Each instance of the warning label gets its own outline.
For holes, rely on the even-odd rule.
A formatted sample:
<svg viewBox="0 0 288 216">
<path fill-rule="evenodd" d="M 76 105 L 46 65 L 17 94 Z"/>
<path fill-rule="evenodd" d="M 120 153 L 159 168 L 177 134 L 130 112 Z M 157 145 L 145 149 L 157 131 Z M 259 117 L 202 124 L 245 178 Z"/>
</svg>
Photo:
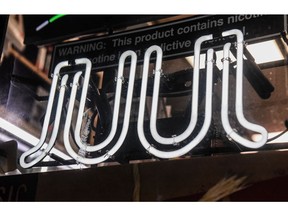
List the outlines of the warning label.
<svg viewBox="0 0 288 216">
<path fill-rule="evenodd" d="M 62 61 L 85 57 L 91 60 L 93 69 L 98 69 L 117 66 L 120 55 L 127 50 L 132 50 L 136 52 L 139 61 L 142 61 L 146 49 L 153 45 L 157 45 L 161 47 L 163 51 L 163 57 L 168 58 L 193 54 L 194 42 L 201 36 L 208 34 L 213 34 L 215 41 L 220 39 L 222 31 L 233 29 L 239 29 L 243 32 L 245 41 L 262 37 L 266 37 L 273 35 L 278 34 L 286 28 L 284 27 L 286 16 L 280 15 L 215 15 L 213 16 L 200 16 L 164 24 L 126 32 L 118 34 L 113 34 L 108 36 L 62 44 L 55 46 L 52 60 L 51 71 L 55 68 L 56 64 Z"/>
</svg>

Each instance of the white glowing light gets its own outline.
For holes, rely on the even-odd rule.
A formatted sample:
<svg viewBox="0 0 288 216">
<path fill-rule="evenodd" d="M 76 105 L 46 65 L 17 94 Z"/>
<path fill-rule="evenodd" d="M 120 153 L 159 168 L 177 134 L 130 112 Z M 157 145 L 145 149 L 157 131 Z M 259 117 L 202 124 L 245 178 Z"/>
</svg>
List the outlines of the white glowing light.
<svg viewBox="0 0 288 216">
<path fill-rule="evenodd" d="M 63 61 L 65 62 L 60 62 L 56 67 L 54 71 L 53 79 L 50 91 L 48 102 L 47 109 L 44 120 L 43 127 L 41 133 L 39 142 L 33 147 L 21 155 L 19 163 L 24 168 L 29 168 L 31 167 L 43 159 L 49 152 L 53 146 L 55 142 L 58 132 L 60 118 L 62 109 L 62 105 L 58 106 L 56 114 L 56 119 L 58 124 L 55 124 L 54 129 L 52 133 L 53 136 L 52 136 L 48 145 L 48 148 L 46 147 L 43 153 L 39 156 L 35 158 L 31 161 L 27 163 L 26 160 L 27 157 L 35 153 L 40 150 L 40 148 L 44 145 L 46 138 L 52 111 L 55 94 L 59 79 L 59 75 L 60 69 L 66 66 L 68 66 L 68 61 Z M 65 89 L 63 88 L 62 87 L 62 92 L 60 97 L 58 103 L 63 103 L 64 93 Z M 64 86 L 66 81 L 67 82 L 68 77 L 66 76 L 63 80 L 63 84 Z"/>
<path fill-rule="evenodd" d="M 199 58 L 198 56 L 199 64 L 198 62 L 199 69 L 205 69 L 206 65 L 205 67 L 206 63 L 206 55 L 204 52 L 202 55 L 201 53 Z M 195 66 L 195 61 L 197 61 L 195 57 L 196 56 L 189 56 L 185 57 L 185 58 L 192 67 L 195 68 L 196 64 Z M 195 55 L 197 56 L 199 54 L 196 54 L 196 49 L 195 51 Z"/>
<path fill-rule="evenodd" d="M 212 96 L 213 74 L 213 50 L 211 49 L 208 50 L 207 70 L 206 89 L 207 96 L 206 97 L 205 114 L 205 118 L 204 123 L 200 131 L 196 137 L 192 141 L 182 148 L 172 151 L 167 152 L 159 150 L 152 146 L 147 140 L 144 133 L 144 120 L 145 104 L 147 87 L 148 75 L 148 70 L 150 59 L 151 53 L 155 50 L 159 52 L 159 48 L 157 46 L 153 46 L 146 50 L 144 60 L 143 71 L 139 110 L 137 128 L 139 138 L 144 148 L 150 153 L 160 158 L 169 158 L 178 157 L 183 155 L 187 153 L 197 145 L 205 136 L 210 126 L 212 114 Z M 193 85 L 195 86 L 196 94 L 192 101 L 193 101 L 193 108 L 195 116 L 193 114 L 192 118 L 195 117 L 194 122 L 190 124 L 186 131 L 193 131 L 197 120 L 198 110 L 197 108 L 198 104 L 198 86 L 197 82 Z M 210 39 L 211 36 L 204 36 L 199 38 L 195 45 L 197 47 L 197 50 L 200 49 L 200 44 L 204 41 Z M 175 137 L 171 138 L 164 138 L 160 136 L 156 138 L 167 142 L 171 144 L 171 140 L 175 143 Z M 196 58 L 198 58 L 196 62 L 195 69 L 199 69 L 198 62 L 199 64 L 199 55 L 195 54 Z M 159 81 L 160 77 L 158 77 L 154 84 L 154 89 L 156 84 L 156 93 L 158 92 L 157 85 Z M 195 71 L 194 74 L 194 79 L 198 81 L 199 72 Z M 159 96 L 153 93 L 154 103 L 156 104 L 157 100 L 155 98 Z M 151 133 L 156 129 L 151 129 Z M 154 109 L 158 108 L 155 105 Z M 180 135 L 183 137 L 187 136 Z M 150 127 L 154 125 L 150 125 Z M 154 122 L 155 125 L 155 119 Z"/>
<path fill-rule="evenodd" d="M 38 26 L 37 25 L 36 31 L 39 31 L 49 24 L 49 21 L 47 20 L 45 21 Z"/>
<path fill-rule="evenodd" d="M 22 129 L 4 119 L 0 117 L 0 128 L 4 130 L 22 140 L 34 146 L 35 146 L 39 143 L 39 139 Z M 51 152 L 52 153 L 53 153 L 61 158 L 65 159 L 63 160 L 68 160 L 72 158 L 68 156 L 62 152 L 56 149 L 52 149 Z M 49 144 L 45 143 L 44 143 L 44 148 Z"/>
<path fill-rule="evenodd" d="M 193 77 L 191 108 L 191 115 L 189 124 L 185 131 L 178 135 L 173 135 L 170 137 L 163 137 L 158 133 L 156 125 L 157 121 L 157 114 L 161 75 L 163 74 L 161 69 L 163 53 L 159 46 L 153 45 L 146 50 L 144 58 L 138 117 L 137 128 L 138 136 L 143 147 L 150 153 L 160 158 L 173 158 L 185 155 L 201 142 L 208 132 L 212 118 L 212 110 L 214 53 L 214 49 L 208 49 L 206 54 L 200 54 L 202 42 L 213 39 L 212 35 L 206 35 L 197 39 L 194 48 L 195 55 L 192 63 L 194 68 Z M 112 142 L 117 132 L 121 95 L 124 79 L 123 75 L 126 58 L 131 57 L 131 61 L 123 124 L 120 135 L 114 146 L 103 155 L 91 158 L 86 158 L 85 155 L 75 152 L 70 143 L 70 131 L 77 93 L 79 90 L 79 81 L 83 72 L 79 71 L 74 76 L 71 85 L 71 90 L 64 129 L 64 145 L 69 155 L 77 161 L 84 164 L 95 164 L 103 162 L 113 156 L 119 149 L 122 145 L 127 134 L 129 127 L 130 114 L 132 103 L 137 60 L 137 56 L 134 51 L 128 50 L 120 56 L 116 81 L 115 97 L 111 130 L 105 140 L 94 146 L 88 144 L 83 142 L 80 135 L 89 84 L 91 69 L 91 61 L 86 58 L 76 59 L 75 64 L 86 64 L 81 95 L 74 133 L 75 142 L 81 151 L 90 152 L 94 152 L 102 149 Z M 263 146 L 267 141 L 267 130 L 263 127 L 249 122 L 244 118 L 243 110 L 243 33 L 239 30 L 232 30 L 221 33 L 224 36 L 237 35 L 237 55 L 235 59 L 230 51 L 231 43 L 225 43 L 223 51 L 216 52 L 217 59 L 222 61 L 215 64 L 219 67 L 223 65 L 221 118 L 224 129 L 229 137 L 240 144 L 253 149 Z M 195 138 L 183 147 L 179 149 L 170 151 L 162 151 L 155 148 L 152 144 L 148 142 L 144 133 L 144 119 L 149 69 L 152 52 L 156 52 L 156 63 L 154 73 L 154 78 L 150 124 L 150 128 L 151 134 L 156 143 L 167 145 L 171 145 L 179 143 L 188 138 L 194 130 L 198 120 L 198 106 L 200 69 L 206 66 L 206 80 L 205 113 L 204 123 Z M 43 127 L 41 134 L 40 140 L 36 146 L 23 154 L 20 159 L 21 166 L 25 168 L 30 167 L 37 162 L 41 160 L 52 148 L 57 135 L 65 90 L 65 86 L 68 79 L 68 75 L 64 76 L 61 81 L 61 88 L 56 113 L 55 124 L 50 141 L 46 147 L 44 153 L 33 161 L 26 163 L 25 158 L 39 150 L 44 144 L 50 119 L 53 102 L 58 80 L 58 73 L 62 67 L 67 66 L 68 62 L 62 62 L 56 66 Z M 260 139 L 251 141 L 237 134 L 230 125 L 228 117 L 229 68 L 232 59 L 236 62 L 236 98 L 235 100 L 236 116 L 240 124 L 245 128 L 261 135 Z M 186 58 L 189 62 L 192 58 Z"/>
<path fill-rule="evenodd" d="M 270 41 L 261 42 L 253 44 L 247 45 L 246 47 L 255 60 L 255 64 L 260 64 L 272 62 L 277 61 L 284 60 L 284 57 L 277 44 L 275 40 L 268 40 Z M 223 50 L 221 50 L 215 52 L 216 56 L 216 66 L 221 70 L 223 69 L 223 65 L 222 61 L 223 57 Z M 204 53 L 200 55 L 200 69 L 204 69 L 205 67 L 206 61 L 205 63 L 206 58 L 206 54 Z M 189 62 L 189 63 L 193 68 L 194 66 L 194 56 L 188 56 L 184 58 Z M 230 58 L 231 62 L 235 62 L 236 58 L 230 52 Z"/>
<path fill-rule="evenodd" d="M 123 82 L 123 75 L 125 60 L 130 56 L 132 60 L 131 61 L 129 80 L 127 93 L 126 100 L 125 112 L 122 130 L 119 138 L 114 146 L 108 151 L 103 155 L 98 157 L 92 158 L 87 158 L 83 157 L 75 152 L 71 146 L 69 139 L 69 133 L 72 117 L 73 110 L 76 94 L 79 78 L 82 72 L 79 72 L 74 76 L 71 94 L 67 112 L 67 116 L 64 128 L 64 144 L 67 151 L 74 159 L 81 163 L 86 164 L 95 164 L 100 163 L 108 159 L 116 153 L 119 149 L 123 143 L 128 131 L 129 126 L 130 114 L 133 96 L 133 92 L 137 59 L 137 54 L 133 51 L 126 51 L 120 57 L 118 70 L 116 92 L 115 104 L 112 125 L 112 129 L 107 139 L 103 141 L 100 145 L 94 146 L 89 146 L 81 141 L 80 135 L 80 131 L 87 90 L 83 88 L 81 97 L 80 106 L 77 119 L 75 130 L 75 140 L 77 145 L 81 148 L 88 152 L 96 151 L 108 145 L 114 137 L 118 126 L 118 121 L 120 101 Z M 88 78 L 91 68 L 91 62 L 85 60 L 86 65 L 86 69 L 84 81 L 88 86 Z"/>
<path fill-rule="evenodd" d="M 271 41 L 267 41 L 253 44 L 247 45 L 247 48 L 248 50 L 254 58 L 256 63 L 259 64 L 265 63 L 282 60 L 284 59 L 284 57 L 279 48 L 275 40 L 269 40 Z"/>
<path fill-rule="evenodd" d="M 228 102 L 229 80 L 229 56 L 231 43 L 226 43 L 224 46 L 224 65 L 222 83 L 223 87 L 222 88 L 222 97 L 221 114 L 222 124 L 228 136 L 240 144 L 247 147 L 252 148 L 258 148 L 264 145 L 267 141 L 267 132 L 265 128 L 261 126 L 248 122 L 244 116 L 243 111 L 243 33 L 239 30 L 232 30 L 221 33 L 223 36 L 236 35 L 237 37 L 237 59 L 236 82 L 236 101 L 235 99 L 236 116 L 239 122 L 243 127 L 261 134 L 261 139 L 255 142 L 245 139 L 247 138 L 242 137 L 235 132 L 230 125 L 228 117 Z"/>
<path fill-rule="evenodd" d="M 104 141 L 94 146 L 85 146 L 87 152 L 93 152 L 102 149 L 108 145 L 112 141 L 115 136 L 117 130 L 118 124 L 119 113 L 121 96 L 123 81 L 124 64 L 126 59 L 130 56 L 132 57 L 132 64 L 130 70 L 130 74 L 129 83 L 131 83 L 128 88 L 130 87 L 129 91 L 129 97 L 126 102 L 129 104 L 132 102 L 131 94 L 133 91 L 134 84 L 137 56 L 133 51 L 125 51 L 121 56 L 119 62 L 118 72 L 117 77 L 117 81 L 115 93 L 115 99 L 113 113 L 112 126 L 108 136 Z M 85 91 L 83 85 L 80 105 L 75 130 L 75 139 L 77 144 L 80 148 L 84 148 L 84 144 L 82 143 L 80 133 L 82 118 L 86 97 Z M 85 79 L 88 83 L 89 79 L 88 72 L 86 72 Z M 125 122 L 124 124 L 125 126 L 130 123 Z M 125 116 L 129 115 L 125 111 Z M 130 120 L 126 117 L 126 121 Z M 127 110 L 129 106 L 128 104 Z M 128 111 L 130 112 L 130 108 Z M 127 128 L 122 128 L 125 129 Z"/>
<path fill-rule="evenodd" d="M 155 71 L 156 71 L 155 75 L 153 91 L 152 105 L 150 123 L 150 127 L 151 133 L 153 137 L 158 143 L 171 145 L 182 141 L 188 137 L 193 131 L 196 125 L 198 117 L 198 108 L 199 86 L 199 77 L 200 57 L 201 44 L 205 41 L 212 39 L 212 35 L 207 35 L 201 37 L 196 41 L 194 49 L 195 55 L 195 62 L 193 74 L 193 84 L 191 106 L 192 107 L 191 111 L 191 115 L 190 122 L 186 130 L 182 134 L 178 135 L 173 135 L 172 137 L 168 138 L 160 136 L 157 130 L 156 124 L 159 93 L 160 79 L 160 75 L 159 71 L 161 71 L 162 55 L 162 51 L 160 47 L 155 46 L 150 48 L 146 51 L 147 52 L 146 58 L 150 58 L 150 56 L 153 51 L 157 51 L 157 58 Z M 143 73 L 147 74 L 147 71 L 144 71 L 149 69 L 149 67 L 144 65 L 145 69 L 143 68 Z M 149 64 L 149 60 L 146 60 L 146 64 Z"/>
</svg>

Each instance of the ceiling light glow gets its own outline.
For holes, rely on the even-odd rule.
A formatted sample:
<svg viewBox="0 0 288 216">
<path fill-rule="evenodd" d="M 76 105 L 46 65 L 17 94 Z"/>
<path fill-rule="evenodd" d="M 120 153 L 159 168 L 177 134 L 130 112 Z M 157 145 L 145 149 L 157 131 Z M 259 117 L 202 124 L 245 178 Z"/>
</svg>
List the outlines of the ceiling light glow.
<svg viewBox="0 0 288 216">
<path fill-rule="evenodd" d="M 275 40 L 270 40 L 268 41 L 262 42 L 248 45 L 246 46 L 248 50 L 255 59 L 255 61 L 257 64 L 261 64 L 276 61 L 283 60 L 284 58 L 284 57 L 279 48 Z"/>
</svg>

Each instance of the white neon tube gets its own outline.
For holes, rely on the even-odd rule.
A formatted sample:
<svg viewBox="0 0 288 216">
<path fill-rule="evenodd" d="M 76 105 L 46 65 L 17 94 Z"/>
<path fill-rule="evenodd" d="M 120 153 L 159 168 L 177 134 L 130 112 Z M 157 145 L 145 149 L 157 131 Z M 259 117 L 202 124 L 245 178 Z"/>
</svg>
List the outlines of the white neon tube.
<svg viewBox="0 0 288 216">
<path fill-rule="evenodd" d="M 28 151 L 23 154 L 24 155 L 20 157 L 20 162 L 19 160 L 20 165 L 24 168 L 29 168 L 33 166 L 45 158 L 50 151 L 53 147 L 55 143 L 58 133 L 60 120 L 62 111 L 64 97 L 65 93 L 65 89 L 68 78 L 68 75 L 66 75 L 62 78 L 61 82 L 60 91 L 58 100 L 56 113 L 55 116 L 54 125 L 51 137 L 47 146 L 45 149 L 39 156 L 28 163 L 25 162 L 26 157 L 30 156 L 27 153 Z"/>
<path fill-rule="evenodd" d="M 86 152 L 94 152 L 104 148 L 112 141 L 115 136 L 117 129 L 118 125 L 119 113 L 120 105 L 123 80 L 124 65 L 127 58 L 131 56 L 131 63 L 129 80 L 127 98 L 126 97 L 127 102 L 126 102 L 124 118 L 123 127 L 126 127 L 121 130 L 126 130 L 127 124 L 129 124 L 130 110 L 131 105 L 132 101 L 132 96 L 134 85 L 137 57 L 136 52 L 128 50 L 121 55 L 119 61 L 117 79 L 116 83 L 115 97 L 113 113 L 112 125 L 111 129 L 107 138 L 100 143 L 94 146 L 85 146 Z M 86 94 L 83 94 L 84 88 L 83 88 L 81 98 L 84 102 L 80 102 L 81 110 L 79 108 L 78 116 L 75 129 L 75 140 L 78 146 L 81 148 L 88 144 L 83 144 L 80 135 L 81 125 L 83 113 L 85 103 Z M 85 80 L 87 75 L 87 72 L 85 72 Z"/>
<path fill-rule="evenodd" d="M 242 33 L 238 30 L 233 30 L 231 31 L 223 32 L 223 36 L 234 34 L 237 34 L 237 64 L 236 87 L 236 115 L 239 122 L 242 126 L 246 128 L 257 132 L 262 135 L 262 139 L 256 142 L 251 141 L 237 134 L 232 128 L 229 122 L 228 115 L 228 102 L 229 80 L 229 55 L 230 51 L 231 43 L 224 44 L 224 56 L 222 84 L 222 95 L 221 116 L 222 124 L 228 136 L 230 137 L 238 143 L 246 147 L 253 148 L 258 148 L 262 146 L 266 143 L 268 135 L 266 129 L 258 125 L 248 122 L 245 118 L 243 114 L 242 96 L 243 86 L 243 55 L 243 38 Z"/>
<path fill-rule="evenodd" d="M 205 117 L 203 125 L 200 131 L 196 137 L 192 141 L 182 148 L 174 151 L 164 152 L 166 151 L 161 151 L 153 147 L 147 140 L 144 133 L 144 127 L 143 129 L 144 121 L 145 103 L 147 86 L 148 76 L 148 70 L 143 70 L 142 84 L 141 88 L 140 99 L 139 112 L 137 126 L 138 135 L 142 145 L 148 152 L 160 158 L 172 158 L 181 156 L 187 153 L 193 149 L 197 145 L 198 145 L 205 136 L 210 126 L 212 117 L 212 100 L 213 78 L 213 53 L 214 53 L 213 49 L 209 49 L 207 53 L 207 67 L 206 88 L 205 111 Z M 145 58 L 144 60 L 144 66 L 145 64 Z"/>
<path fill-rule="evenodd" d="M 199 78 L 200 58 L 201 44 L 205 41 L 213 39 L 213 35 L 207 35 L 201 37 L 196 40 L 194 47 L 194 61 L 195 63 L 193 71 L 193 84 L 191 106 L 192 107 L 191 111 L 191 115 L 190 122 L 188 126 L 185 131 L 181 134 L 176 136 L 174 135 L 169 138 L 160 136 L 156 127 L 157 115 L 158 104 L 159 92 L 162 58 L 162 51 L 160 47 L 156 46 L 151 47 L 146 51 L 148 55 L 144 57 L 150 58 L 150 56 L 153 51 L 157 51 L 157 58 L 155 70 L 155 76 L 153 93 L 151 113 L 150 122 L 150 127 L 152 136 L 158 143 L 163 144 L 170 145 L 181 142 L 189 136 L 190 136 L 194 129 L 196 125 L 198 117 L 198 112 L 199 82 Z M 147 60 L 144 64 L 146 63 L 143 70 L 149 70 L 149 61 Z"/>
<path fill-rule="evenodd" d="M 84 78 L 81 95 L 77 118 L 75 128 L 75 135 L 77 134 L 77 132 L 80 134 L 81 127 L 84 111 L 85 106 L 87 97 L 87 93 L 89 85 L 90 76 L 91 70 L 91 62 L 89 59 L 85 58 L 80 58 L 82 59 L 76 59 L 75 62 L 77 64 L 84 64 L 86 65 L 85 69 Z M 81 148 L 82 147 L 78 145 L 81 144 L 81 142 L 76 142 L 77 146 Z M 77 77 L 80 78 L 80 76 L 75 76 Z M 78 138 L 75 136 L 75 140 L 76 139 Z M 75 98 L 72 99 L 75 100 Z M 78 79 L 77 82 L 78 84 Z"/>
<path fill-rule="evenodd" d="M 36 31 L 38 31 L 42 29 L 49 24 L 49 21 L 47 20 L 45 21 L 41 24 L 38 26 L 37 25 Z"/>
<path fill-rule="evenodd" d="M 28 163 L 25 162 L 25 159 L 32 154 L 33 154 L 41 148 L 45 142 L 47 135 L 48 128 L 51 116 L 52 108 L 54 100 L 56 90 L 59 78 L 59 73 L 61 68 L 68 66 L 68 61 L 63 61 L 65 62 L 61 62 L 56 66 L 54 71 L 52 83 L 49 96 L 47 108 L 44 120 L 43 126 L 38 144 L 27 151 L 21 155 L 20 160 L 20 165 L 24 168 L 28 168 L 36 164 L 35 162 L 39 162 L 37 158 L 35 160 Z"/>
<path fill-rule="evenodd" d="M 117 117 L 117 118 L 113 123 L 116 130 L 117 128 L 120 102 L 123 76 L 124 66 L 125 61 L 128 56 L 131 56 L 131 63 L 129 79 L 126 101 L 124 118 L 122 130 L 119 138 L 114 146 L 107 152 L 103 155 L 95 158 L 86 158 L 81 156 L 74 151 L 71 146 L 69 139 L 69 130 L 71 123 L 73 108 L 75 100 L 78 83 L 81 73 L 80 71 L 74 76 L 72 89 L 69 103 L 68 108 L 66 122 L 64 128 L 64 144 L 67 151 L 73 158 L 81 163 L 86 164 L 96 164 L 104 161 L 108 159 L 116 153 L 123 143 L 128 131 L 129 125 L 130 113 L 132 104 L 135 75 L 137 59 L 136 53 L 132 51 L 126 51 L 121 55 L 118 70 L 116 91 L 117 95 L 117 101 L 114 102 L 119 105 L 115 105 L 114 109 L 118 108 L 114 113 L 113 119 Z M 75 139 L 78 135 L 77 141 L 77 145 L 81 148 L 85 147 L 85 150 L 90 152 L 98 150 L 99 146 L 92 148 L 92 146 L 85 146 L 81 141 L 80 135 L 80 131 L 75 132 Z M 115 135 L 114 132 L 110 132 L 112 139 Z M 102 142 L 102 148 L 109 144 L 106 140 L 107 144 L 104 145 Z"/>
<path fill-rule="evenodd" d="M 11 123 L 0 117 L 0 128 L 11 134 L 19 139 L 29 143 L 30 144 L 34 146 L 38 144 L 36 143 L 39 143 L 39 139 L 22 129 Z M 63 159 L 66 160 L 68 160 L 72 158 L 57 149 L 52 149 L 51 152 Z M 49 144 L 45 143 L 44 143 L 44 148 Z"/>
<path fill-rule="evenodd" d="M 74 107 L 77 90 L 77 89 L 79 85 L 79 79 L 82 73 L 81 71 L 75 74 L 73 79 L 71 91 L 69 99 L 68 107 L 67 112 L 66 119 L 64 127 L 64 131 L 63 135 L 64 139 L 64 145 L 66 149 L 70 156 L 72 156 L 71 154 L 74 152 L 70 144 L 69 137 L 70 129 L 72 118 L 73 111 Z M 70 85 L 71 87 L 71 84 Z"/>
</svg>

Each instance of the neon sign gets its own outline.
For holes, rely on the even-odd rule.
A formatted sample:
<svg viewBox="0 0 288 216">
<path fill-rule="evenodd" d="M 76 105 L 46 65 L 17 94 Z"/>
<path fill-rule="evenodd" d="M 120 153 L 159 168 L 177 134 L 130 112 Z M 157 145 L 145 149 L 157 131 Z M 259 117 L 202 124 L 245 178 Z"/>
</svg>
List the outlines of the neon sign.
<svg viewBox="0 0 288 216">
<path fill-rule="evenodd" d="M 44 158 L 54 146 L 59 129 L 59 125 L 62 113 L 63 102 L 68 84 L 69 76 L 73 76 L 70 86 L 71 90 L 64 129 L 64 145 L 69 155 L 77 161 L 84 164 L 96 164 L 104 161 L 112 157 L 121 147 L 125 139 L 129 127 L 130 113 L 132 102 L 137 60 L 137 56 L 134 51 L 128 50 L 121 55 L 118 67 L 118 73 L 116 79 L 115 99 L 113 112 L 112 125 L 111 129 L 107 138 L 97 145 L 92 146 L 81 140 L 80 134 L 89 83 L 91 68 L 91 61 L 86 58 L 76 59 L 75 64 L 85 65 L 85 72 L 81 71 L 74 74 L 66 74 L 61 77 L 60 72 L 61 68 L 69 66 L 68 61 L 60 62 L 55 68 L 43 127 L 39 143 L 34 147 L 20 156 L 20 165 L 24 168 L 28 168 L 33 166 Z M 163 145 L 171 145 L 182 142 L 188 138 L 194 130 L 198 119 L 199 76 L 200 66 L 200 53 L 203 42 L 213 39 L 213 34 L 200 37 L 196 41 L 194 47 L 194 61 L 192 95 L 191 105 L 192 105 L 190 122 L 184 132 L 178 135 L 171 135 L 171 137 L 162 137 L 158 132 L 156 126 L 160 82 L 163 72 L 161 68 L 163 53 L 161 47 L 154 45 L 150 47 L 146 50 L 144 58 L 137 129 L 139 139 L 146 151 L 155 156 L 161 158 L 172 158 L 181 156 L 186 154 L 201 142 L 206 135 L 210 126 L 212 118 L 212 102 L 214 51 L 211 47 L 207 51 L 205 113 L 204 123 L 195 138 L 181 148 L 171 151 L 160 150 L 155 147 L 146 139 L 144 131 L 144 116 L 145 110 L 149 67 L 152 53 L 156 52 L 156 62 L 154 72 L 154 78 L 150 124 L 151 135 L 156 142 Z M 241 125 L 245 128 L 260 134 L 262 137 L 259 141 L 253 142 L 239 135 L 230 125 L 228 115 L 228 99 L 230 52 L 231 43 L 224 44 L 224 51 L 222 81 L 222 95 L 221 116 L 222 124 L 227 135 L 236 142 L 246 147 L 253 148 L 258 148 L 264 145 L 267 141 L 267 132 L 264 127 L 248 122 L 245 118 L 243 112 L 243 33 L 239 30 L 230 30 L 222 33 L 223 37 L 235 35 L 237 39 L 236 45 L 237 51 L 236 90 L 236 116 Z M 130 69 L 124 116 L 123 126 L 118 139 L 114 145 L 102 155 L 88 158 L 83 154 L 76 153 L 70 142 L 70 131 L 73 111 L 75 106 L 76 95 L 79 89 L 80 81 L 80 77 L 84 76 L 82 83 L 82 89 L 74 132 L 74 140 L 77 147 L 87 153 L 96 152 L 107 147 L 115 137 L 118 125 L 120 102 L 124 77 L 123 76 L 124 66 L 128 57 L 131 57 Z M 60 90 L 57 105 L 54 127 L 48 145 L 43 152 L 30 162 L 26 162 L 27 157 L 35 153 L 41 149 L 47 136 L 47 131 L 51 116 L 55 93 L 60 81 Z"/>
</svg>

